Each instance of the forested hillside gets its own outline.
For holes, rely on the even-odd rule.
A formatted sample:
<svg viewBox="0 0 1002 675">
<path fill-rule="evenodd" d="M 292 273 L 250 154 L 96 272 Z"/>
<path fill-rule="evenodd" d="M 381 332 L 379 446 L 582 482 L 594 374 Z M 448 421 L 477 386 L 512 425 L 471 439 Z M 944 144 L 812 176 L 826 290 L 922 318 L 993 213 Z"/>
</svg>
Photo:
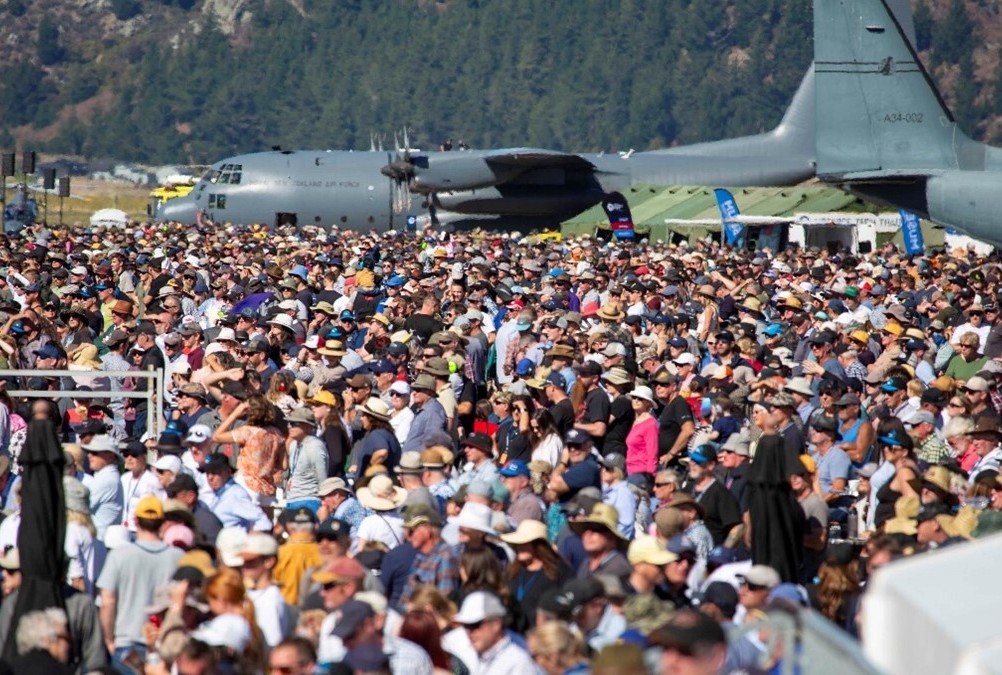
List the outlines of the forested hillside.
<svg viewBox="0 0 1002 675">
<path fill-rule="evenodd" d="M 62 153 L 153 162 L 205 162 L 236 152 L 272 147 L 369 148 L 372 133 L 382 133 L 387 147 L 393 144 L 393 130 L 410 127 L 412 146 L 429 147 L 448 137 L 478 147 L 528 145 L 577 150 L 645 149 L 764 130 L 776 123 L 811 59 L 811 0 L 194 0 L 0 0 L 0 37 L 7 47 L 0 56 L 0 148 L 21 145 Z M 919 44 L 950 99 L 962 106 L 961 123 L 978 138 L 1002 138 L 992 112 L 1002 111 L 1002 74 L 998 66 L 999 1 L 919 0 L 917 16 Z"/>
</svg>

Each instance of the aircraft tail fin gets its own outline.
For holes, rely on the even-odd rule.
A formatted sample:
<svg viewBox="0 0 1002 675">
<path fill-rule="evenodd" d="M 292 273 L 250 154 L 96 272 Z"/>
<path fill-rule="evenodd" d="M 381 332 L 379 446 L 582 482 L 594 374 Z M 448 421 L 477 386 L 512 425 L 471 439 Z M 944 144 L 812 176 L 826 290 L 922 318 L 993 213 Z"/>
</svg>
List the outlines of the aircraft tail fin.
<svg viewBox="0 0 1002 675">
<path fill-rule="evenodd" d="M 818 176 L 874 175 L 880 172 L 923 175 L 947 169 L 984 170 L 986 147 L 969 139 L 958 128 L 953 117 L 908 38 L 912 26 L 910 14 L 896 0 L 815 0 L 815 63 L 817 86 L 816 129 Z"/>
<path fill-rule="evenodd" d="M 813 63 L 805 74 L 781 120 L 780 124 L 773 130 L 772 134 L 797 147 L 813 147 L 815 140 L 815 130 L 816 82 L 815 67 Z"/>
</svg>

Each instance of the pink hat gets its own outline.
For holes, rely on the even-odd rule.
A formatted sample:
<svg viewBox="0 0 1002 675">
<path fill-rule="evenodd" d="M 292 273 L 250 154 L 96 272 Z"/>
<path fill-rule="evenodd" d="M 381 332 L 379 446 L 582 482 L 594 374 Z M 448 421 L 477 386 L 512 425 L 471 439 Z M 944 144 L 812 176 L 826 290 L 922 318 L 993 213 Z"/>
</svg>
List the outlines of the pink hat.
<svg viewBox="0 0 1002 675">
<path fill-rule="evenodd" d="M 194 543 L 194 535 L 192 530 L 184 524 L 178 523 L 174 523 L 165 528 L 162 535 L 162 540 L 169 545 L 177 547 L 186 550 L 192 548 Z"/>
</svg>

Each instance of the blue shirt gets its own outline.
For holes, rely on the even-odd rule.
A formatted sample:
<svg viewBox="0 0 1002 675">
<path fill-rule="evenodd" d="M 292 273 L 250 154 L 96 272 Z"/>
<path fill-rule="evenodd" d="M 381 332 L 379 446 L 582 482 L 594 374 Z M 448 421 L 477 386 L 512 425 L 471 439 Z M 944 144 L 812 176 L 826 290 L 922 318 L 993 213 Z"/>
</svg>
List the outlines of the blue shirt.
<svg viewBox="0 0 1002 675">
<path fill-rule="evenodd" d="M 117 467 L 113 465 L 108 465 L 94 473 L 88 487 L 90 491 L 89 499 L 91 516 L 97 531 L 97 537 L 103 541 L 107 528 L 112 525 L 122 524 L 124 497 L 119 473 Z"/>
<path fill-rule="evenodd" d="M 430 399 L 423 407 L 416 412 L 406 439 L 402 448 L 402 452 L 415 451 L 421 451 L 425 449 L 425 438 L 433 432 L 444 431 L 448 428 L 447 416 L 443 407 L 436 399 Z"/>
<path fill-rule="evenodd" d="M 823 496 L 829 494 L 832 489 L 833 480 L 841 478 L 848 479 L 851 467 L 851 460 L 845 452 L 837 447 L 831 447 L 824 456 L 818 455 L 817 460 L 817 469 L 819 484 Z"/>
<path fill-rule="evenodd" d="M 210 507 L 224 527 L 237 526 L 247 529 L 255 529 L 263 531 L 270 531 L 272 527 L 271 522 L 260 508 L 251 499 L 247 491 L 230 479 L 214 495 L 213 502 Z"/>
<path fill-rule="evenodd" d="M 636 498 L 625 481 L 620 481 L 613 486 L 603 486 L 603 502 L 616 508 L 618 515 L 618 529 L 621 535 L 631 540 L 634 535 L 637 502 Z"/>
<path fill-rule="evenodd" d="M 350 527 L 350 534 L 352 539 L 356 539 L 358 529 L 362 521 L 367 515 L 366 509 L 353 497 L 348 497 L 345 501 L 340 504 L 335 511 L 331 518 L 343 520 L 349 523 Z"/>
</svg>

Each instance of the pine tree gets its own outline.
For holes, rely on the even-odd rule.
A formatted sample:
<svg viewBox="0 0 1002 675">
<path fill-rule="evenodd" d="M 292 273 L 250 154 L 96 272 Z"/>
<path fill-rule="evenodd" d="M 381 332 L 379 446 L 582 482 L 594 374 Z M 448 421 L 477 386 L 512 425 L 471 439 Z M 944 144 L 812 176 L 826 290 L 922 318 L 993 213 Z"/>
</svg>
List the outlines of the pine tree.
<svg viewBox="0 0 1002 675">
<path fill-rule="evenodd" d="M 950 6 L 946 14 L 940 22 L 934 24 L 932 34 L 935 63 L 959 64 L 965 53 L 972 48 L 973 25 L 967 14 L 963 0 L 951 0 Z"/>
<path fill-rule="evenodd" d="M 929 7 L 925 0 L 918 0 L 913 15 L 916 42 L 915 47 L 917 51 L 924 51 L 930 48 L 933 39 L 934 21 Z"/>
<path fill-rule="evenodd" d="M 39 24 L 37 35 L 37 53 L 40 63 L 47 66 L 56 64 L 62 61 L 65 55 L 64 51 L 60 43 L 59 29 L 54 19 L 50 15 L 45 15 Z"/>
</svg>

